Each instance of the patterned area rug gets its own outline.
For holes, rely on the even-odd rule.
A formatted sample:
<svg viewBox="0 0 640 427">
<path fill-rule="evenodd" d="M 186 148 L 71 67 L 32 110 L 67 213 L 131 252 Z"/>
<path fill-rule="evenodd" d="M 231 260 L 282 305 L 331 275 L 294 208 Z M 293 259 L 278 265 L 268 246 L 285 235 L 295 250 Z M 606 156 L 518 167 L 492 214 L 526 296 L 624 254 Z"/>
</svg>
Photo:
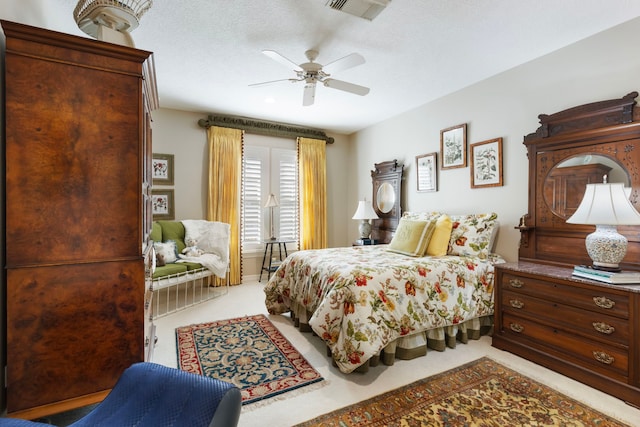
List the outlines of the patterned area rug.
<svg viewBox="0 0 640 427">
<path fill-rule="evenodd" d="M 264 315 L 249 316 L 176 328 L 178 366 L 183 370 L 223 380 L 234 384 L 241 389 L 243 404 L 251 403 L 297 389 L 324 380 L 321 376 Z"/>
<path fill-rule="evenodd" d="M 500 426 L 564 426 L 579 427 L 583 426 L 616 427 L 627 426 L 541 384 L 515 372 L 487 358 L 483 358 L 449 371 L 421 380 L 349 407 L 332 412 L 295 426 L 300 427 L 321 426 L 325 427 L 440 426 Z"/>
</svg>

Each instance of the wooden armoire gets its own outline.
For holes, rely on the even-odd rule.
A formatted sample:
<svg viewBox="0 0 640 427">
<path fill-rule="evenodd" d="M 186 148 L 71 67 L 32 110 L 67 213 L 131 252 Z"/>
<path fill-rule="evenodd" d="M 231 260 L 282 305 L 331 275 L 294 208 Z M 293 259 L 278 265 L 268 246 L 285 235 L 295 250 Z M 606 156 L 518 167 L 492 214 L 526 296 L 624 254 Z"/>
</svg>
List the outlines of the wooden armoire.
<svg viewBox="0 0 640 427">
<path fill-rule="evenodd" d="M 5 186 L 4 219 L 4 317 L 7 332 L 4 341 L 6 364 L 6 408 L 9 416 L 31 419 L 101 401 L 127 367 L 151 356 L 154 334 L 148 311 L 151 295 L 148 289 L 151 250 L 148 244 L 151 221 L 150 191 L 151 175 L 151 112 L 157 105 L 153 59 L 150 52 L 0 20 L 4 41 L 4 168 Z"/>
</svg>

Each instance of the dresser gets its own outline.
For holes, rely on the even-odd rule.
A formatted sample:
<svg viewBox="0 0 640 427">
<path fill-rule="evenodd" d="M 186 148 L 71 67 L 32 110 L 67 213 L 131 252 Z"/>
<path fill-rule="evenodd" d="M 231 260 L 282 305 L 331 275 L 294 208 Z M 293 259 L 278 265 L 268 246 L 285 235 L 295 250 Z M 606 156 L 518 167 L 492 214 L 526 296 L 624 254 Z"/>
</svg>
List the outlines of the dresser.
<svg viewBox="0 0 640 427">
<path fill-rule="evenodd" d="M 640 406 L 640 285 L 612 285 L 573 277 L 571 268 L 560 267 L 528 262 L 496 264 L 495 325 L 493 346 L 516 354 L 615 396 L 636 406 Z"/>
<path fill-rule="evenodd" d="M 6 327 L 3 343 L 6 354 L 6 411 L 12 417 L 35 418 L 101 401 L 126 368 L 151 356 L 154 336 L 150 314 L 151 300 L 150 284 L 152 253 L 149 237 L 151 226 L 151 110 L 158 105 L 152 59 L 150 52 L 8 22 L 0 21 L 5 40 L 4 91 L 5 139 L 3 143 L 5 159 L 4 249 L 6 266 L 2 284 L 7 297 L 2 311 Z"/>
</svg>

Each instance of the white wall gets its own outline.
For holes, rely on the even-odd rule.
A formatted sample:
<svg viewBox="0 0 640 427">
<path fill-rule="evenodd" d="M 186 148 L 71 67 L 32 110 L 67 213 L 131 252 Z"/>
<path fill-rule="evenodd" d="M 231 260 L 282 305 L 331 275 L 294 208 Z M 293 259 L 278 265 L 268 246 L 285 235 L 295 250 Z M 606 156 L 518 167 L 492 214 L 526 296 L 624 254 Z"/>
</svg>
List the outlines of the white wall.
<svg viewBox="0 0 640 427">
<path fill-rule="evenodd" d="M 537 116 L 542 113 L 549 114 L 584 103 L 622 97 L 629 92 L 640 89 L 640 56 L 637 52 L 636 42 L 640 29 L 640 19 L 636 19 L 528 63 L 478 83 L 438 100 L 361 131 L 352 137 L 351 157 L 352 165 L 351 179 L 358 183 L 350 188 L 349 200 L 356 200 L 361 194 L 371 194 L 370 171 L 374 163 L 395 159 L 405 164 L 403 211 L 438 210 L 453 213 L 497 211 L 501 225 L 496 250 L 511 262 L 517 260 L 519 233 L 514 228 L 518 223 L 520 216 L 527 212 L 528 183 L 527 174 L 528 161 L 523 143 L 523 136 L 536 130 L 539 125 Z M 415 156 L 440 150 L 439 143 L 440 129 L 467 122 L 469 144 L 499 137 L 503 138 L 504 187 L 470 189 L 470 168 L 439 171 L 439 191 L 435 193 L 416 193 Z M 357 235 L 356 225 L 351 225 L 350 235 Z"/>
</svg>

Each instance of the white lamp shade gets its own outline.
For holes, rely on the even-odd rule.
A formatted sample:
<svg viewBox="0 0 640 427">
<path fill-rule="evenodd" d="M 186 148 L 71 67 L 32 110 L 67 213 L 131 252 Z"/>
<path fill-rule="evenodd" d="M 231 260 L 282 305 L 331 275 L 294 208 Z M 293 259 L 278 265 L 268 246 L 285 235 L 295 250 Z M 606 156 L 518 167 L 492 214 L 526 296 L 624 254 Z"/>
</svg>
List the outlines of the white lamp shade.
<svg viewBox="0 0 640 427">
<path fill-rule="evenodd" d="M 363 201 L 359 201 L 358 207 L 352 218 L 353 219 L 360 220 L 379 219 L 378 215 L 376 214 L 371 204 L 365 200 L 361 200 Z"/>
<path fill-rule="evenodd" d="M 604 183 L 600 184 L 587 184 L 584 196 L 577 210 L 566 222 L 576 224 L 607 225 L 640 225 L 640 214 L 634 207 L 629 200 L 623 183 Z"/>
<path fill-rule="evenodd" d="M 265 208 L 274 207 L 278 207 L 279 205 L 279 203 L 277 197 L 273 194 L 271 193 L 268 197 L 267 201 L 264 206 Z"/>
</svg>

